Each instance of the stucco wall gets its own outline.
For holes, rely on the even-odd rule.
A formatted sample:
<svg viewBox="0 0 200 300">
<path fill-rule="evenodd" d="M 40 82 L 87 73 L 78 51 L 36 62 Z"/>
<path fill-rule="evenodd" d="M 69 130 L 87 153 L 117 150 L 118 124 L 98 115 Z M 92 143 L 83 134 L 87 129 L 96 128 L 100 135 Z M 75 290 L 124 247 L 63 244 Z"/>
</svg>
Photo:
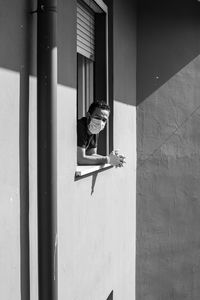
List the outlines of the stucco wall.
<svg viewBox="0 0 200 300">
<path fill-rule="evenodd" d="M 127 165 L 122 169 L 111 169 L 98 173 L 96 177 L 91 175 L 76 181 L 74 179 L 76 164 L 76 2 L 72 1 L 60 1 L 58 16 L 58 76 L 59 80 L 58 93 L 58 238 L 58 282 L 59 299 L 94 300 L 106 300 L 111 291 L 114 290 L 114 299 L 118 300 L 125 299 L 133 300 L 135 291 L 135 256 L 135 185 L 136 153 L 135 134 L 136 130 L 135 97 L 135 90 L 132 86 L 132 78 L 121 81 L 123 85 L 129 84 L 129 92 L 122 89 L 120 95 L 117 91 L 117 85 L 113 92 L 115 96 L 114 107 L 114 147 L 119 149 L 127 155 Z M 130 51 L 134 48 L 135 38 L 134 34 L 130 39 L 125 40 L 124 35 L 118 32 L 119 26 L 125 26 L 123 21 L 129 8 L 129 1 L 121 13 L 122 21 L 118 20 L 121 1 L 116 1 L 114 9 L 114 43 L 118 41 L 114 50 L 114 67 L 119 68 L 117 56 L 119 57 L 120 49 L 119 42 L 126 42 L 126 48 Z M 127 66 L 126 70 L 135 76 L 135 63 L 130 71 L 126 58 L 122 56 L 121 61 Z M 126 21 L 126 28 L 133 25 L 132 19 L 128 17 Z M 117 79 L 119 75 L 116 71 L 114 75 L 115 84 L 121 80 Z"/>
<path fill-rule="evenodd" d="M 198 2 L 182 1 L 164 2 L 154 1 L 154 5 L 140 0 L 138 20 L 138 28 L 137 85 L 138 89 L 137 98 L 138 105 L 137 110 L 137 151 L 138 155 L 137 198 L 137 300 L 154 300 L 185 299 L 190 300 L 199 299 L 200 287 L 200 264 L 199 257 L 200 253 L 199 246 L 200 240 L 199 229 L 200 223 L 199 219 L 200 211 L 199 199 L 200 195 L 199 184 L 199 152 L 200 140 L 199 131 L 200 121 L 199 117 L 200 109 L 199 105 L 200 93 L 199 83 L 200 77 L 200 45 L 199 41 L 200 31 L 200 8 Z"/>
<path fill-rule="evenodd" d="M 0 157 L 0 256 L 0 284 L 1 298 L 7 300 L 24 300 L 29 298 L 29 262 L 28 203 L 29 199 L 28 184 L 28 112 L 29 94 L 28 45 L 29 47 L 28 38 L 28 7 L 26 1 L 9 1 L 0 1 L 0 35 L 1 39 L 0 56 Z"/>
</svg>

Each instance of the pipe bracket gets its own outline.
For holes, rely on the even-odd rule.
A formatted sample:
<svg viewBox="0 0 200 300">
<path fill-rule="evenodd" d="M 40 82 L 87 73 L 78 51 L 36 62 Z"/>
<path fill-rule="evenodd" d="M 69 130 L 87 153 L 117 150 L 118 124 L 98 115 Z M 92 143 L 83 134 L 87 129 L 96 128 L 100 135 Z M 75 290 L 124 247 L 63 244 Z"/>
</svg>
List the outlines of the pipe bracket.
<svg viewBox="0 0 200 300">
<path fill-rule="evenodd" d="M 54 6 L 49 6 L 41 5 L 37 8 L 38 9 L 30 12 L 32 14 L 38 13 L 36 14 L 40 13 L 44 13 L 53 12 L 57 13 L 57 8 Z"/>
</svg>

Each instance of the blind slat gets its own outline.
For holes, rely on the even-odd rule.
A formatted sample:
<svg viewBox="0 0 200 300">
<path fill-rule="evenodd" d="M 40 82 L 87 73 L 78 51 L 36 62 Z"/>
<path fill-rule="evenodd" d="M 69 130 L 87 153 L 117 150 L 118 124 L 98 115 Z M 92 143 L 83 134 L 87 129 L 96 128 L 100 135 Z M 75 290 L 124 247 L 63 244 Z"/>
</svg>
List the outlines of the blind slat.
<svg viewBox="0 0 200 300">
<path fill-rule="evenodd" d="M 90 58 L 93 54 L 93 50 L 85 45 L 81 43 L 80 42 L 78 47 L 82 50 L 87 51 Z"/>
<path fill-rule="evenodd" d="M 88 33 L 93 34 L 94 34 L 94 26 L 90 25 L 92 26 L 88 26 L 88 24 L 87 24 L 82 20 L 78 18 L 77 19 L 77 27 L 79 28 L 80 27 L 85 29 Z"/>
<path fill-rule="evenodd" d="M 95 27 L 94 19 L 94 15 L 89 9 L 87 10 L 84 6 L 79 3 L 78 2 L 77 11 L 77 52 L 87 57 L 87 58 L 94 59 L 95 45 L 95 32 L 94 25 Z"/>
<path fill-rule="evenodd" d="M 77 33 L 77 40 L 79 36 L 80 38 L 85 40 L 86 41 L 90 43 L 94 46 L 94 37 L 89 36 L 89 35 L 84 33 L 82 30 L 78 30 Z"/>
<path fill-rule="evenodd" d="M 93 41 L 94 43 L 94 38 L 95 38 L 93 34 L 89 32 L 84 28 L 78 25 L 77 28 L 77 35 L 83 36 L 86 40 L 90 40 L 91 42 Z"/>
<path fill-rule="evenodd" d="M 77 7 L 77 9 L 78 15 L 79 15 L 86 20 L 89 21 L 94 24 L 94 16 L 91 14 L 89 14 L 84 11 L 79 7 Z"/>
<path fill-rule="evenodd" d="M 94 46 L 91 42 L 84 39 L 80 36 L 77 36 L 77 40 L 79 44 L 80 43 L 84 45 L 90 49 L 92 50 L 90 51 L 94 51 Z"/>
<path fill-rule="evenodd" d="M 90 17 L 93 17 L 94 19 L 94 12 L 89 8 L 87 8 L 83 5 L 85 4 L 77 3 L 77 8 L 82 11 L 87 15 Z"/>
<path fill-rule="evenodd" d="M 87 58 L 93 61 L 94 61 L 94 57 L 93 53 L 91 53 L 87 50 L 86 50 L 83 48 L 79 46 L 77 46 L 77 52 Z"/>
<path fill-rule="evenodd" d="M 77 16 L 77 21 L 80 21 L 78 22 L 89 28 L 93 30 L 94 30 L 94 23 L 93 23 L 88 20 L 82 18 L 79 16 L 81 15 Z"/>
</svg>

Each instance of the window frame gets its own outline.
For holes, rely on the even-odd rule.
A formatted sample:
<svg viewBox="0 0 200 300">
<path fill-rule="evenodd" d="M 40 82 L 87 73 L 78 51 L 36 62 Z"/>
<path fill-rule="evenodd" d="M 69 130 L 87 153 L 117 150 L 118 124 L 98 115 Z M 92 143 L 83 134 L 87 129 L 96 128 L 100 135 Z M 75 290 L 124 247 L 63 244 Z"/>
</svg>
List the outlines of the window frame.
<svg viewBox="0 0 200 300">
<path fill-rule="evenodd" d="M 109 92 L 109 61 L 108 30 L 108 8 L 106 4 L 101 0 L 78 0 L 77 2 L 86 4 L 88 7 L 94 11 L 94 13 L 104 13 L 105 15 L 105 71 L 106 85 L 105 89 L 106 95 L 106 103 L 110 105 Z M 110 165 L 105 164 L 107 165 L 97 166 L 88 165 L 82 166 L 77 166 L 75 176 L 79 176 L 78 177 L 82 176 L 86 174 L 90 174 L 99 171 L 97 170 L 101 170 L 110 168 Z M 114 142 L 110 139 L 114 136 L 109 133 L 113 132 L 113 127 L 111 130 L 111 123 L 109 119 L 108 120 L 107 125 L 105 129 L 106 131 L 106 145 L 105 150 L 107 156 L 112 151 L 111 146 Z M 95 84 L 95 80 L 94 78 L 94 83 L 92 84 Z"/>
</svg>

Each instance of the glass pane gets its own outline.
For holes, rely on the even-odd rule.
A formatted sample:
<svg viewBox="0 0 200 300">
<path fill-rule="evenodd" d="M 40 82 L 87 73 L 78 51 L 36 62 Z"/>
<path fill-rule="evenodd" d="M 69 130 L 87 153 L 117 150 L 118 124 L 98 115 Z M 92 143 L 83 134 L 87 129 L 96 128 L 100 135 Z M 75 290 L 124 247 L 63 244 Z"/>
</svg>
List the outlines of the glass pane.
<svg viewBox="0 0 200 300">
<path fill-rule="evenodd" d="M 85 85 L 86 83 L 85 91 L 86 91 L 85 95 L 86 103 L 86 108 L 85 106 L 86 112 L 87 112 L 91 103 L 94 101 L 94 75 L 93 68 L 94 62 L 88 59 L 86 59 L 85 67 L 86 73 L 86 77 L 85 75 L 86 80 Z"/>
<path fill-rule="evenodd" d="M 78 105 L 77 109 L 78 119 L 79 119 L 85 115 L 85 69 L 84 58 L 82 55 L 78 54 L 77 57 L 77 107 Z"/>
<path fill-rule="evenodd" d="M 79 119 L 86 115 L 90 105 L 93 101 L 94 95 L 94 62 L 79 54 L 77 56 L 77 103 L 78 107 L 77 109 L 78 119 Z"/>
</svg>

